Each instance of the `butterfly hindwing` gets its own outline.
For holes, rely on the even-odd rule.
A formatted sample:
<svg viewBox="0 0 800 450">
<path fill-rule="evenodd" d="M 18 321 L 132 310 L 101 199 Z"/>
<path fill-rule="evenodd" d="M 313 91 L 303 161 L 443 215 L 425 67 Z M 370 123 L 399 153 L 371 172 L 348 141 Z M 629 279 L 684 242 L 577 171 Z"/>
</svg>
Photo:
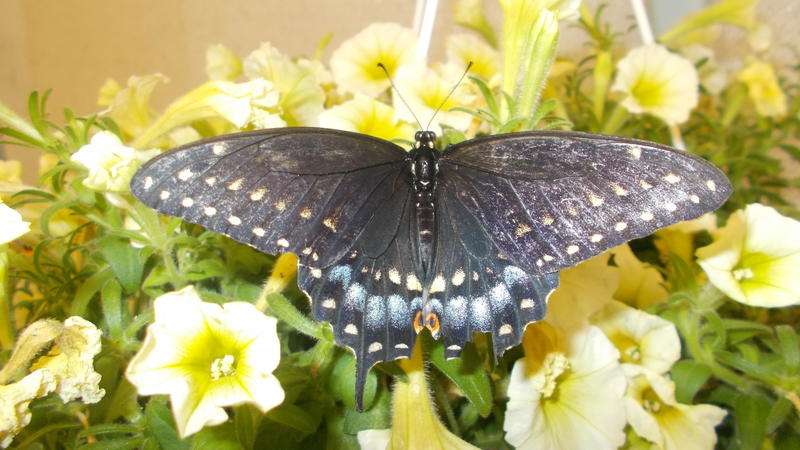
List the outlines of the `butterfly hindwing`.
<svg viewBox="0 0 800 450">
<path fill-rule="evenodd" d="M 490 228 L 489 236 L 502 252 L 528 273 L 543 274 L 564 269 L 632 239 L 648 235 L 660 228 L 680 221 L 694 218 L 719 207 L 730 194 L 731 186 L 726 177 L 710 163 L 688 153 L 645 141 L 572 132 L 526 132 L 492 136 L 465 141 L 447 149 L 440 160 L 441 174 L 451 174 L 459 198 L 481 222 Z"/>
</svg>

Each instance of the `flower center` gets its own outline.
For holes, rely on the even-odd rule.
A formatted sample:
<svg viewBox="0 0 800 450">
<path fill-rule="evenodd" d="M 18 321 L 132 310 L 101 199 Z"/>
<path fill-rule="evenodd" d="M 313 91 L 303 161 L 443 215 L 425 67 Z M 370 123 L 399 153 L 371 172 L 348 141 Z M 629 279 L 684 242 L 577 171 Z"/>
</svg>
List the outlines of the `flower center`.
<svg viewBox="0 0 800 450">
<path fill-rule="evenodd" d="M 215 359 L 211 364 L 210 370 L 211 380 L 216 381 L 222 377 L 234 375 L 236 371 L 234 367 L 235 359 L 232 355 L 226 354 L 224 357 Z"/>
<path fill-rule="evenodd" d="M 648 389 L 643 393 L 642 400 L 642 405 L 644 409 L 648 412 L 652 414 L 656 414 L 660 412 L 662 405 L 660 399 L 656 393 L 652 389 Z"/>
<path fill-rule="evenodd" d="M 556 390 L 558 383 L 558 379 L 566 372 L 570 369 L 570 363 L 564 354 L 559 352 L 554 353 L 549 353 L 544 360 L 545 380 L 544 385 L 541 391 L 543 397 L 548 398 L 553 396 Z"/>
<path fill-rule="evenodd" d="M 733 276 L 737 281 L 741 281 L 751 279 L 755 277 L 755 275 L 752 269 L 745 267 L 746 268 L 736 269 L 731 272 Z"/>
<path fill-rule="evenodd" d="M 622 333 L 614 333 L 610 338 L 615 346 L 620 350 L 623 362 L 630 363 L 639 363 L 641 360 L 641 350 L 638 342 L 629 336 Z"/>
</svg>

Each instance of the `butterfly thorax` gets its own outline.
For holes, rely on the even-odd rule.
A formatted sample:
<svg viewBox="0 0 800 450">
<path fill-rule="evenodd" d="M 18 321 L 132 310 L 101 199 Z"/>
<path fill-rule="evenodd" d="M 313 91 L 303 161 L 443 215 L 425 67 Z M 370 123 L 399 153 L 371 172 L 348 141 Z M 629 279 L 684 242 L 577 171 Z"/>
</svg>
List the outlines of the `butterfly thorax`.
<svg viewBox="0 0 800 450">
<path fill-rule="evenodd" d="M 434 146 L 436 135 L 429 131 L 421 131 L 416 133 L 415 145 L 409 155 L 410 168 L 414 198 L 415 218 L 411 235 L 415 237 L 414 248 L 417 254 L 416 265 L 417 278 L 423 284 L 420 289 L 427 285 L 435 256 L 436 240 L 435 192 L 438 169 L 439 152 Z"/>
</svg>

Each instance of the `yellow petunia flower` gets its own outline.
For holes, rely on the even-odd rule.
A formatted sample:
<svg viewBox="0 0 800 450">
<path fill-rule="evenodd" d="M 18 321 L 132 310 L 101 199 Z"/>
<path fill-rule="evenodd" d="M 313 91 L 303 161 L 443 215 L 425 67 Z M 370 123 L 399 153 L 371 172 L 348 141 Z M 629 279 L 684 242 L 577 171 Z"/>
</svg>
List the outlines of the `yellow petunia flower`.
<svg viewBox="0 0 800 450">
<path fill-rule="evenodd" d="M 158 84 L 167 82 L 168 78 L 161 74 L 157 73 L 148 75 L 129 77 L 126 88 L 121 88 L 112 80 L 107 80 L 100 90 L 98 102 L 109 105 L 102 113 L 115 121 L 126 140 L 139 136 L 150 126 L 155 116 L 150 106 L 149 101 L 153 90 Z"/>
<path fill-rule="evenodd" d="M 44 396 L 56 388 L 53 374 L 46 370 L 38 370 L 29 374 L 17 382 L 0 386 L 0 447 L 5 448 L 11 444 L 15 435 L 19 433 L 25 426 L 29 424 L 33 414 L 28 408 L 31 401 Z"/>
<path fill-rule="evenodd" d="M 468 129 L 473 117 L 466 113 L 458 111 L 450 111 L 451 108 L 467 106 L 476 99 L 469 91 L 468 86 L 464 84 L 458 85 L 453 93 L 449 95 L 458 81 L 456 77 L 451 78 L 442 76 L 436 71 L 418 64 L 399 67 L 395 76 L 395 84 L 407 102 L 409 107 L 405 106 L 398 96 L 393 96 L 394 108 L 400 118 L 411 123 L 415 122 L 414 115 L 421 121 L 424 128 L 431 121 L 428 128 L 438 133 L 442 125 L 446 125 L 462 131 Z"/>
<path fill-rule="evenodd" d="M 387 140 L 402 139 L 413 141 L 415 128 L 405 122 L 397 120 L 394 108 L 384 103 L 362 94 L 357 94 L 353 99 L 324 111 L 319 118 L 320 126 L 324 127 L 356 132 L 373 136 Z"/>
<path fill-rule="evenodd" d="M 109 192 L 128 192 L 131 178 L 142 164 L 157 154 L 159 151 L 141 151 L 125 146 L 115 134 L 107 131 L 102 131 L 95 134 L 88 143 L 72 154 L 71 159 L 88 169 L 88 176 L 81 181 L 85 186 L 96 191 Z"/>
<path fill-rule="evenodd" d="M 698 262 L 708 276 L 711 283 L 730 298 L 747 305 L 765 307 L 780 307 L 800 304 L 800 222 L 780 214 L 773 208 L 756 203 L 733 213 L 729 218 L 727 224 L 718 231 L 712 244 L 697 250 Z"/>
<path fill-rule="evenodd" d="M 555 450 L 591 448 L 597 450 L 616 449 L 625 442 L 624 430 L 626 417 L 622 399 L 625 392 L 626 380 L 618 361 L 620 354 L 599 328 L 588 326 L 565 335 L 543 322 L 528 327 L 523 338 L 524 357 L 518 360 L 513 367 L 507 392 L 509 399 L 503 427 L 508 442 L 519 449 Z"/>
<path fill-rule="evenodd" d="M 280 347 L 276 330 L 276 320 L 262 314 L 251 303 L 233 302 L 222 305 L 202 302 L 194 288 L 190 286 L 179 291 L 166 293 L 154 301 L 155 321 L 149 327 L 141 349 L 132 359 L 125 374 L 141 395 L 169 394 L 179 434 L 182 438 L 195 433 L 204 427 L 222 424 L 228 417 L 224 408 L 249 402 L 264 413 L 283 402 L 284 392 L 277 378 L 272 373 L 279 363 Z"/>
<path fill-rule="evenodd" d="M 635 256 L 628 245 L 624 244 L 611 250 L 616 265 L 619 269 L 620 277 L 620 282 L 614 295 L 615 299 L 637 308 L 643 309 L 652 304 L 666 300 L 669 294 L 663 285 L 664 280 L 658 270 L 650 265 L 642 262 Z"/>
<path fill-rule="evenodd" d="M 642 366 L 656 373 L 666 373 L 680 357 L 681 351 L 680 339 L 673 323 L 659 317 L 631 307 L 617 301 L 613 301 L 591 318 L 591 323 L 600 328 L 621 353 L 621 363 Z"/>
<path fill-rule="evenodd" d="M 713 449 L 717 439 L 714 428 L 723 420 L 726 414 L 725 410 L 709 404 L 685 405 L 675 401 L 675 384 L 662 376 L 641 367 L 628 366 L 625 371 L 630 380 L 624 401 L 629 423 L 637 434 L 654 443 L 660 448 L 666 450 Z"/>
<path fill-rule="evenodd" d="M 412 30 L 393 23 L 373 23 L 353 37 L 344 42 L 332 54 L 330 64 L 334 81 L 344 92 L 361 93 L 375 97 L 391 85 L 385 73 L 376 65 L 381 62 L 390 74 L 393 77 L 400 66 L 412 63 L 415 59 L 417 40 L 416 34 Z"/>
<path fill-rule="evenodd" d="M 739 26 L 746 29 L 753 27 L 755 23 L 755 11 L 759 0 L 724 0 L 714 3 L 707 7 L 682 19 L 659 37 L 659 41 L 664 42 L 673 41 L 687 34 L 690 34 L 702 28 L 717 24 L 726 23 Z"/>
<path fill-rule="evenodd" d="M 476 75 L 487 81 L 491 81 L 499 76 L 500 63 L 500 56 L 498 52 L 483 40 L 472 34 L 456 34 L 448 37 L 446 44 L 447 64 L 450 66 L 466 68 L 469 63 L 472 62 L 472 66 L 470 70 L 470 75 Z"/>
<path fill-rule="evenodd" d="M 738 80 L 742 82 L 747 86 L 750 99 L 752 100 L 759 115 L 774 117 L 779 117 L 787 114 L 787 99 L 785 94 L 778 83 L 776 75 L 773 66 L 766 62 L 756 60 L 747 65 L 737 76 Z"/>
<path fill-rule="evenodd" d="M 623 95 L 621 104 L 632 113 L 647 113 L 657 116 L 670 125 L 680 124 L 688 120 L 690 112 L 698 103 L 699 84 L 697 71 L 690 61 L 669 51 L 663 46 L 656 44 L 649 44 L 632 49 L 618 64 L 618 74 L 611 89 Z"/>
<path fill-rule="evenodd" d="M 217 80 L 234 81 L 242 72 L 242 62 L 240 58 L 223 44 L 217 44 L 208 47 L 206 51 L 206 73 L 211 80 Z"/>
</svg>

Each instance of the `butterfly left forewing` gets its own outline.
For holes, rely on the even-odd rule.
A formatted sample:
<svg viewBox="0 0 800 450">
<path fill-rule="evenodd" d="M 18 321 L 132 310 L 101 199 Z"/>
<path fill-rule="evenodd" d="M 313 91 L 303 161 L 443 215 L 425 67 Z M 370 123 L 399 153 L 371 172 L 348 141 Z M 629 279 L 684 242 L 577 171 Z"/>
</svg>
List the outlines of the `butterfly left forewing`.
<svg viewBox="0 0 800 450">
<path fill-rule="evenodd" d="M 664 226 L 696 217 L 719 207 L 730 194 L 731 186 L 725 176 L 708 162 L 685 152 L 643 141 L 573 132 L 527 132 L 487 137 L 464 142 L 447 150 L 440 162 L 442 173 L 452 173 L 457 194 L 464 204 L 491 229 L 491 238 L 502 251 L 529 273 L 547 273 L 564 269 L 629 240 L 645 236 Z"/>
</svg>

